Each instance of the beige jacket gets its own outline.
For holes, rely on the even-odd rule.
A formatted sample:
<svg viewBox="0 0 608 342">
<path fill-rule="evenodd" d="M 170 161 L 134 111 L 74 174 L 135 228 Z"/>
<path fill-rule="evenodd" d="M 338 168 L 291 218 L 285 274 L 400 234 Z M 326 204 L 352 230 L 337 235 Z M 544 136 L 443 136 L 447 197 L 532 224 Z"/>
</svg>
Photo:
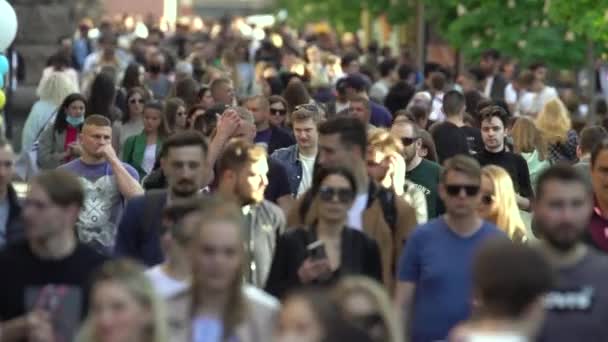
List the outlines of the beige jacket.
<svg viewBox="0 0 608 342">
<path fill-rule="evenodd" d="M 236 337 L 239 342 L 263 342 L 272 341 L 273 338 L 274 326 L 280 307 L 278 300 L 261 290 L 245 284 L 243 289 L 246 302 L 248 307 L 247 310 L 246 319 L 236 328 Z M 169 329 L 169 334 L 172 342 L 188 342 L 192 341 L 193 319 L 190 312 L 191 304 L 191 294 L 189 288 L 169 298 L 167 302 Z"/>
</svg>

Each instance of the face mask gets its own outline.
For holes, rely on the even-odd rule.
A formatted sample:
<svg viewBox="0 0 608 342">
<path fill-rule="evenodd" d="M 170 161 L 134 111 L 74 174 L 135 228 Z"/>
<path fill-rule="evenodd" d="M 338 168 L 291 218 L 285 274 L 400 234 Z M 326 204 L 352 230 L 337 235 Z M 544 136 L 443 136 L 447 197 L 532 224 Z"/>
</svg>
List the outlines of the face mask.
<svg viewBox="0 0 608 342">
<path fill-rule="evenodd" d="M 66 116 L 66 121 L 70 126 L 75 127 L 79 126 L 80 125 L 84 122 L 84 116 L 75 117 L 71 116 L 67 115 L 69 116 Z"/>
</svg>

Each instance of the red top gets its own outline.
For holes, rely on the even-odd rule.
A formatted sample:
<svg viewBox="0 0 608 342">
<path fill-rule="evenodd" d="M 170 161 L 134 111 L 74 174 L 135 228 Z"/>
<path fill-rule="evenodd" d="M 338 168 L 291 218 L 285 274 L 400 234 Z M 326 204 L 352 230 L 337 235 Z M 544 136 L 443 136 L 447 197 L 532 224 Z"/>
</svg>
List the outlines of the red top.
<svg viewBox="0 0 608 342">
<path fill-rule="evenodd" d="M 591 241 L 596 247 L 605 252 L 608 252 L 608 221 L 603 214 L 597 202 L 595 202 L 591 219 L 589 227 L 589 230 Z"/>
<path fill-rule="evenodd" d="M 70 126 L 72 125 L 67 125 L 66 131 L 66 135 L 64 145 L 64 151 L 68 151 L 68 146 L 72 144 L 77 142 L 78 138 L 78 133 L 79 133 L 77 128 Z M 67 162 L 71 160 L 73 156 L 67 156 L 65 161 Z"/>
</svg>

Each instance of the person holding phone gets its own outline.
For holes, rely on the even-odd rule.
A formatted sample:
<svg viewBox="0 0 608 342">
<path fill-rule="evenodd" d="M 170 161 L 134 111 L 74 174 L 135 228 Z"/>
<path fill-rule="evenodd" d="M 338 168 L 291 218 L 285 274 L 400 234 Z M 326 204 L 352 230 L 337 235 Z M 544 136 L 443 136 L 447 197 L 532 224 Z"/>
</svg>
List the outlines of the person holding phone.
<svg viewBox="0 0 608 342">
<path fill-rule="evenodd" d="M 380 281 L 382 280 L 382 268 L 378 244 L 360 231 L 347 227 L 347 214 L 354 201 L 357 190 L 355 176 L 343 167 L 321 168 L 314 177 L 312 188 L 313 202 L 310 209 L 317 212 L 317 219 L 313 224 L 294 229 L 279 237 L 265 290 L 280 299 L 292 289 L 309 285 L 330 285 L 343 275 L 365 275 Z"/>
</svg>

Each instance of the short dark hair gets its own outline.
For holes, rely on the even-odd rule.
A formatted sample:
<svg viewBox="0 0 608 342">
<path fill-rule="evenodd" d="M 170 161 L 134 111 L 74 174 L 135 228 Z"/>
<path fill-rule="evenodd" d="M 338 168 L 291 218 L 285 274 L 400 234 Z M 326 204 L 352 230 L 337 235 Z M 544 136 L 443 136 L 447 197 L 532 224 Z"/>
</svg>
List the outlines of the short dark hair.
<svg viewBox="0 0 608 342">
<path fill-rule="evenodd" d="M 481 180 L 481 167 L 478 161 L 470 156 L 462 155 L 457 155 L 453 157 L 446 160 L 443 164 L 443 168 L 441 174 L 441 182 L 444 184 L 448 173 L 451 171 L 462 173 L 466 175 L 471 178 Z"/>
<path fill-rule="evenodd" d="M 451 90 L 444 94 L 443 101 L 443 111 L 446 116 L 452 116 L 460 114 L 465 105 L 465 97 L 459 92 L 455 90 Z"/>
<path fill-rule="evenodd" d="M 480 118 L 480 124 L 485 120 L 489 120 L 493 118 L 494 117 L 498 117 L 501 121 L 502 122 L 504 127 L 506 128 L 508 123 L 508 115 L 505 110 L 501 107 L 496 105 L 491 105 L 482 109 L 479 114 Z"/>
<path fill-rule="evenodd" d="M 367 138 L 366 127 L 360 120 L 350 117 L 339 116 L 339 117 L 332 118 L 324 122 L 319 125 L 319 135 L 329 135 L 338 134 L 340 142 L 348 147 L 357 146 L 361 149 L 362 156 L 366 153 L 367 145 Z"/>
<path fill-rule="evenodd" d="M 341 67 L 344 68 L 348 67 L 351 63 L 357 61 L 358 59 L 358 55 L 354 53 L 346 53 L 341 59 Z"/>
<path fill-rule="evenodd" d="M 157 100 L 149 100 L 151 101 L 147 101 L 144 105 L 144 110 L 148 109 L 152 109 L 160 111 L 162 114 L 164 111 L 164 106 L 162 102 Z"/>
<path fill-rule="evenodd" d="M 378 69 L 381 77 L 385 77 L 389 76 L 392 71 L 397 67 L 397 62 L 394 58 L 389 58 L 384 60 L 378 65 Z"/>
<path fill-rule="evenodd" d="M 540 68 L 546 68 L 546 64 L 545 63 L 541 61 L 538 61 L 531 64 L 530 65 L 528 69 L 531 71 L 535 71 Z"/>
<path fill-rule="evenodd" d="M 591 160 L 590 160 L 592 169 L 595 164 L 600 153 L 605 150 L 608 150 L 608 139 L 603 139 L 595 144 L 595 145 L 591 151 Z"/>
<path fill-rule="evenodd" d="M 399 78 L 402 80 L 406 80 L 411 76 L 409 75 L 415 74 L 415 69 L 411 66 L 407 64 L 401 64 L 398 69 Z"/>
<path fill-rule="evenodd" d="M 430 85 L 431 87 L 436 90 L 443 91 L 446 85 L 447 79 L 447 78 L 444 72 L 440 71 L 435 71 L 437 72 L 433 72 L 429 75 L 429 79 Z"/>
<path fill-rule="evenodd" d="M 521 317 L 530 304 L 547 292 L 551 290 L 554 280 L 554 275 L 551 267 L 546 260 L 538 251 L 527 245 L 515 243 L 506 238 L 495 238 L 484 242 L 476 254 L 473 264 L 473 283 L 474 293 L 483 304 L 482 312 L 495 318 L 512 318 Z"/>
<path fill-rule="evenodd" d="M 583 154 L 591 153 L 596 145 L 604 140 L 608 137 L 608 133 L 604 127 L 600 126 L 590 126 L 583 129 L 580 134 L 580 139 L 579 143 L 580 149 Z"/>
<path fill-rule="evenodd" d="M 482 52 L 481 57 L 483 59 L 488 59 L 499 60 L 501 56 L 499 51 L 496 49 L 490 48 L 492 49 L 488 49 Z"/>
<path fill-rule="evenodd" d="M 93 114 L 85 118 L 85 120 L 83 126 L 92 126 L 107 127 L 111 127 L 111 120 L 106 117 L 102 115 L 97 114 Z"/>
<path fill-rule="evenodd" d="M 535 195 L 535 199 L 537 200 L 541 199 L 544 194 L 543 190 L 546 183 L 557 180 L 561 182 L 576 183 L 583 185 L 587 192 L 592 193 L 592 190 L 589 183 L 582 174 L 570 165 L 563 163 L 559 163 L 544 170 L 539 176 L 537 180 Z M 608 148 L 608 143 L 605 147 Z"/>
<path fill-rule="evenodd" d="M 202 151 L 206 155 L 208 151 L 208 145 L 206 140 L 202 133 L 196 131 L 188 130 L 187 131 L 179 132 L 172 135 L 164 142 L 160 152 L 160 157 L 163 158 L 167 157 L 169 150 L 173 148 L 177 148 L 189 146 L 197 146 L 201 147 Z"/>
<path fill-rule="evenodd" d="M 31 182 L 36 184 L 43 188 L 53 203 L 61 207 L 67 207 L 71 205 L 75 205 L 82 209 L 84 204 L 85 194 L 82 185 L 77 176 L 70 172 L 60 169 L 56 169 L 42 172 L 33 178 Z"/>
</svg>

